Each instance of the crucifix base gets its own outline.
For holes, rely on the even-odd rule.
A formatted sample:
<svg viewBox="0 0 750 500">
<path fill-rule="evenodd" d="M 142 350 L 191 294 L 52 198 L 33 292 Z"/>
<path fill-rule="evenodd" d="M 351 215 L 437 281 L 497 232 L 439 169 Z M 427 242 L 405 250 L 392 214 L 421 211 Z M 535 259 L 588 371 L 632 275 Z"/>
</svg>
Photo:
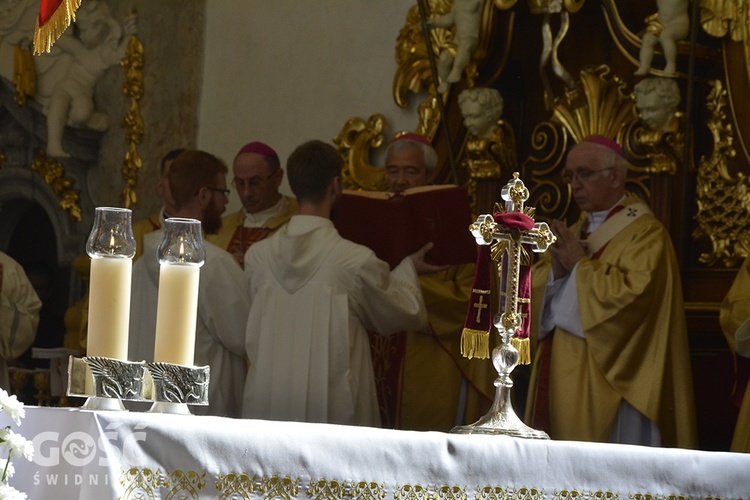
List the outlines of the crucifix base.
<svg viewBox="0 0 750 500">
<path fill-rule="evenodd" d="M 550 439 L 545 432 L 533 429 L 524 424 L 516 414 L 511 403 L 511 391 L 513 383 L 509 375 L 518 363 L 518 350 L 510 343 L 508 338 L 504 338 L 502 347 L 494 349 L 492 355 L 493 364 L 498 372 L 499 376 L 494 382 L 496 388 L 494 401 L 488 413 L 473 424 L 454 427 L 450 432 L 457 434 L 477 434 L 506 435 L 514 437 L 537 439 Z"/>
<path fill-rule="evenodd" d="M 454 427 L 450 432 L 457 434 L 478 434 L 505 435 L 516 437 L 534 439 L 549 439 L 548 435 L 543 431 L 533 429 L 524 424 L 516 414 L 511 404 L 511 392 L 512 380 L 509 385 L 505 385 L 498 377 L 495 382 L 496 390 L 494 403 L 488 413 L 473 424 Z"/>
</svg>

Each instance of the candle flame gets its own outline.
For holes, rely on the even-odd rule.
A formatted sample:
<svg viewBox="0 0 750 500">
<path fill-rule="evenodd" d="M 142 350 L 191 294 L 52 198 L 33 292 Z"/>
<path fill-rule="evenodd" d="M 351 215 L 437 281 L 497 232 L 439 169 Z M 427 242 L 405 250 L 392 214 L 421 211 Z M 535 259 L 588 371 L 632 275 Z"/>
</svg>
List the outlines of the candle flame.
<svg viewBox="0 0 750 500">
<path fill-rule="evenodd" d="M 110 252 L 114 253 L 115 247 L 114 229 L 111 229 L 110 232 L 110 242 L 109 244 L 110 248 Z"/>
<path fill-rule="evenodd" d="M 179 258 L 180 261 L 184 261 L 185 252 L 184 241 L 184 237 L 180 236 Z"/>
</svg>

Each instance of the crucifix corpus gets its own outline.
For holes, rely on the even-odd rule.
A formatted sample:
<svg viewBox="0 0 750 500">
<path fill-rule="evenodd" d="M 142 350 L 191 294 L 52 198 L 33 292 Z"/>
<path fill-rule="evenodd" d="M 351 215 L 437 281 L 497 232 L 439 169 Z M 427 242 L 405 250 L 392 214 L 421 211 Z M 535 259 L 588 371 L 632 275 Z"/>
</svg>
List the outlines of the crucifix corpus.
<svg viewBox="0 0 750 500">
<path fill-rule="evenodd" d="M 456 427 L 450 432 L 465 434 L 496 434 L 539 439 L 550 439 L 545 432 L 532 429 L 521 421 L 512 408 L 510 395 L 513 383 L 509 375 L 518 363 L 530 364 L 529 334 L 531 281 L 530 277 L 531 261 L 529 251 L 544 252 L 556 239 L 546 222 L 534 222 L 534 207 L 523 207 L 529 196 L 528 190 L 515 171 L 512 179 L 504 186 L 501 193 L 505 206 L 496 205 L 495 213 L 480 215 L 470 228 L 479 246 L 475 277 L 466 321 L 462 336 L 462 353 L 465 357 L 489 358 L 489 333 L 493 323 L 501 338 L 501 345 L 492 351 L 492 362 L 499 375 L 495 382 L 495 399 L 489 412 L 474 424 Z M 493 267 L 497 269 L 500 292 L 499 311 L 492 320 L 488 303 L 490 298 Z"/>
</svg>

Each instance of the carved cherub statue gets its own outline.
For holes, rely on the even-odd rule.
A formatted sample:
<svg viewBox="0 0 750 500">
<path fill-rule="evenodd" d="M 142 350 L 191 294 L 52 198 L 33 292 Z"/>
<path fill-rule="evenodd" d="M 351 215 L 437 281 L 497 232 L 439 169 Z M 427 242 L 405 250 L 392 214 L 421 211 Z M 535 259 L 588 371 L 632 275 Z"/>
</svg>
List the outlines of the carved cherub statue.
<svg viewBox="0 0 750 500">
<path fill-rule="evenodd" d="M 516 167 L 514 134 L 508 124 L 501 120 L 504 104 L 502 97 L 497 89 L 481 87 L 464 90 L 458 97 L 458 101 L 466 127 L 470 134 L 462 163 L 466 166 L 472 178 L 495 178 L 500 176 L 503 167 L 510 172 Z"/>
<path fill-rule="evenodd" d="M 678 110 L 680 99 L 680 90 L 674 79 L 651 77 L 640 81 L 634 88 L 634 94 L 638 116 L 647 129 L 637 136 L 636 141 L 642 148 L 651 161 L 650 171 L 656 173 L 666 172 L 674 173 L 682 162 L 684 140 L 685 140 L 683 116 Z"/>
<path fill-rule="evenodd" d="M 108 5 L 98 0 L 89 0 L 82 3 L 77 13 L 75 25 L 79 28 L 78 36 L 66 35 L 57 40 L 56 46 L 72 56 L 64 76 L 53 88 L 45 109 L 48 131 L 47 155 L 53 157 L 68 157 L 62 146 L 63 131 L 66 123 L 77 126 L 84 126 L 101 132 L 108 128 L 108 117 L 102 112 L 95 110 L 94 89 L 97 82 L 108 68 L 119 63 L 127 50 L 128 37 L 136 32 L 135 16 L 131 16 L 121 25 L 112 17 Z"/>
<path fill-rule="evenodd" d="M 653 77 L 644 79 L 635 85 L 634 90 L 637 111 L 641 120 L 649 130 L 664 132 L 674 129 L 677 119 L 677 113 L 680 100 L 680 92 L 677 84 L 673 79 Z"/>
<path fill-rule="evenodd" d="M 650 70 L 656 44 L 660 42 L 666 61 L 664 74 L 668 76 L 676 75 L 676 61 L 677 49 L 676 42 L 686 38 L 689 32 L 690 24 L 688 9 L 689 0 L 657 0 L 658 12 L 646 18 L 647 25 L 646 32 L 643 37 L 639 60 L 640 65 L 635 75 L 646 75 Z"/>
<path fill-rule="evenodd" d="M 452 56 L 446 49 L 440 53 L 438 64 L 438 74 L 441 79 L 437 90 L 441 93 L 446 92 L 452 83 L 460 81 L 462 73 L 471 61 L 471 57 L 478 44 L 481 15 L 482 0 L 454 0 L 451 11 L 448 13 L 428 21 L 428 26 L 447 28 L 455 27 L 456 55 Z"/>
</svg>

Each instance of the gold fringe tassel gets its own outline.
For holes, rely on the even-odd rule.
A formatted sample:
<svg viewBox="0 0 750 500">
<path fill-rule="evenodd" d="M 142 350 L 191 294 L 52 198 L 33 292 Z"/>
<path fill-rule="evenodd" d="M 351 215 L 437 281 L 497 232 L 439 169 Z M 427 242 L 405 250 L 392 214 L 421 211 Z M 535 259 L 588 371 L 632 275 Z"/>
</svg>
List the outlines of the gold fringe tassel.
<svg viewBox="0 0 750 500">
<path fill-rule="evenodd" d="M 486 331 L 464 328 L 462 332 L 461 345 L 461 354 L 465 357 L 470 359 L 474 358 L 483 359 L 489 358 L 489 332 Z"/>
<path fill-rule="evenodd" d="M 511 345 L 517 349 L 519 356 L 518 364 L 524 365 L 528 365 L 531 363 L 530 354 L 530 344 L 528 338 L 521 338 L 511 337 Z"/>
<path fill-rule="evenodd" d="M 75 19 L 75 12 L 80 6 L 82 0 L 63 0 L 60 6 L 50 18 L 43 26 L 39 26 L 39 21 L 37 20 L 34 36 L 34 55 L 39 55 L 45 52 L 49 53 L 52 46 L 55 42 Z"/>
</svg>

